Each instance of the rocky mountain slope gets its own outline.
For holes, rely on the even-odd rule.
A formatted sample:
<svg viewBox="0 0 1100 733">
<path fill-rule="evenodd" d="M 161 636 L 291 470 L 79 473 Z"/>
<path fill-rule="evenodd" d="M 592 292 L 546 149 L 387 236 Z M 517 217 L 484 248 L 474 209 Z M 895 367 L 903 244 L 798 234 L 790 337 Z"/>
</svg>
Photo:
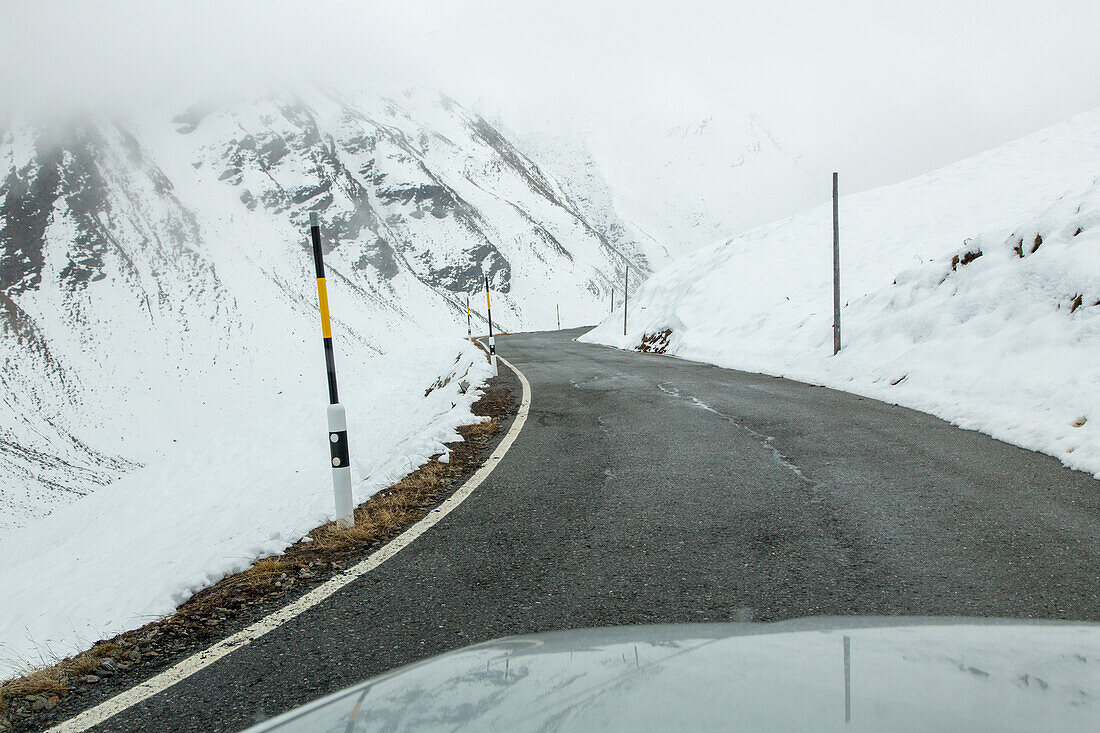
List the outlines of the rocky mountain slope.
<svg viewBox="0 0 1100 733">
<path fill-rule="evenodd" d="M 48 120 L 0 119 L 0 454 L 0 531 L 95 489 L 148 460 L 217 401 L 243 398 L 278 373 L 311 379 L 317 355 L 316 295 L 305 231 L 309 211 L 320 213 L 337 347 L 344 359 L 378 354 L 413 337 L 465 334 L 467 294 L 481 322 L 483 272 L 491 279 L 495 320 L 507 329 L 552 328 L 559 304 L 563 325 L 595 321 L 605 310 L 612 285 L 620 280 L 625 258 L 644 272 L 663 252 L 650 240 L 636 237 L 607 202 L 581 206 L 552 173 L 532 162 L 490 124 L 445 96 L 423 92 L 392 99 L 369 96 L 349 98 L 318 90 L 304 96 L 276 95 L 230 104 L 200 104 L 138 120 L 90 116 Z"/>
</svg>

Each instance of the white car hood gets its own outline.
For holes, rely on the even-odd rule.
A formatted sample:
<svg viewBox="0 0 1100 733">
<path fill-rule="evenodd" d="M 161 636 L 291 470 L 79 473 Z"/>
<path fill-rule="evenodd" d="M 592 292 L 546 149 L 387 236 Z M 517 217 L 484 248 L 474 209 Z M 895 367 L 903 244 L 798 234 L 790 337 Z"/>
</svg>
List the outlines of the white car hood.
<svg viewBox="0 0 1100 733">
<path fill-rule="evenodd" d="M 885 730 L 1096 731 L 1100 725 L 1100 625 L 1049 622 L 918 619 L 817 618 L 770 624 L 700 624 L 589 629 L 504 638 L 451 652 L 383 675 L 257 726 L 254 731 L 505 730 L 635 731 L 640 730 Z"/>
</svg>

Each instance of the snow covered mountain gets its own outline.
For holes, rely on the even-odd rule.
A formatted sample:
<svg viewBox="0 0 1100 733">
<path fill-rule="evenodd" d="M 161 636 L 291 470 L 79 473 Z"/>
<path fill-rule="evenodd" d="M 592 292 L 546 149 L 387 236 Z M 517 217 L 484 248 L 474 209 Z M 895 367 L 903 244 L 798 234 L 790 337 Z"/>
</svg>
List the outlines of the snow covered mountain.
<svg viewBox="0 0 1100 733">
<path fill-rule="evenodd" d="M 316 297 L 305 231 L 309 211 L 321 213 L 337 347 L 344 359 L 382 353 L 415 337 L 465 335 L 465 296 L 483 323 L 482 271 L 491 279 L 495 320 L 505 329 L 552 328 L 557 304 L 564 324 L 591 322 L 604 312 L 612 284 L 620 281 L 624 257 L 643 271 L 662 251 L 624 223 L 607 202 L 581 209 L 552 174 L 530 160 L 483 119 L 442 95 L 420 91 L 396 100 L 370 96 L 346 98 L 321 90 L 303 96 L 275 95 L 234 104 L 201 105 L 141 119 L 0 120 L 0 397 L 0 532 L 115 480 L 209 417 L 206 410 L 226 400 L 247 399 L 261 385 L 313 378 L 317 353 Z"/>
<path fill-rule="evenodd" d="M 695 116 L 668 109 L 669 120 L 665 126 L 615 118 L 614 122 L 565 135 L 524 135 L 516 141 L 534 160 L 550 162 L 569 182 L 579 182 L 593 200 L 607 200 L 600 208 L 614 210 L 631 225 L 633 239 L 658 241 L 673 254 L 681 254 L 791 212 L 791 206 L 816 200 L 814 190 L 823 174 L 786 146 L 754 115 L 739 110 Z M 585 181 L 589 173 L 596 179 L 592 184 Z"/>
<path fill-rule="evenodd" d="M 628 335 L 622 335 L 622 309 L 581 339 L 634 349 L 641 346 L 738 369 L 769 373 L 833 387 L 920 409 L 1012 443 L 1051 454 L 1067 465 L 1100 475 L 1100 196 L 1100 110 L 1091 111 L 996 149 L 905 182 L 840 198 L 843 350 L 832 356 L 832 207 L 829 203 L 706 247 L 653 275 L 630 302 Z M 831 181 L 821 178 L 821 199 L 828 201 Z"/>
<path fill-rule="evenodd" d="M 223 316 L 232 303 L 210 260 L 202 254 L 199 223 L 174 195 L 171 184 L 130 133 L 110 122 L 73 122 L 36 127 L 9 125 L 1 139 L 8 166 L 0 193 L 0 275 L 3 419 L 0 423 L 0 528 L 9 517 L 34 516 L 116 478 L 139 458 L 122 444 L 135 417 L 130 403 L 143 391 L 163 393 L 181 368 L 199 380 L 240 320 Z M 202 333 L 202 340 L 180 337 L 189 332 Z"/>
</svg>

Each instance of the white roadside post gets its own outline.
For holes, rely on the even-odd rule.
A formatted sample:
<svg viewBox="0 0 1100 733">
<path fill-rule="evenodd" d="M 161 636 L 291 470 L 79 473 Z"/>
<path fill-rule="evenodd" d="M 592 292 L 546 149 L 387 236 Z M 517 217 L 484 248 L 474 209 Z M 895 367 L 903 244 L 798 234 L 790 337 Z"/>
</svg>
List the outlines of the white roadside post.
<svg viewBox="0 0 1100 733">
<path fill-rule="evenodd" d="M 838 173 L 833 171 L 833 313 L 834 317 L 833 324 L 833 354 L 836 355 L 841 349 L 841 306 L 840 283 L 840 259 L 838 210 L 839 206 L 838 197 Z"/>
<path fill-rule="evenodd" d="M 627 334 L 627 316 L 628 296 L 629 274 L 629 263 L 626 262 L 624 278 L 624 294 L 623 298 L 624 306 L 624 338 Z M 624 261 L 625 263 L 625 256 Z"/>
<path fill-rule="evenodd" d="M 484 278 L 487 306 L 488 338 L 489 351 L 493 378 L 498 375 L 497 357 L 495 350 L 495 342 L 492 325 L 491 314 L 491 307 L 489 289 L 489 281 L 486 274 Z"/>
<path fill-rule="evenodd" d="M 557 327 L 558 330 L 561 330 L 560 319 L 560 306 L 556 304 Z"/>
<path fill-rule="evenodd" d="M 351 472 L 345 408 L 339 403 L 329 311 L 318 216 L 316 212 L 310 212 L 310 231 L 316 270 L 317 285 L 327 372 L 330 403 L 327 409 L 328 433 L 337 527 L 348 528 L 354 525 Z"/>
</svg>

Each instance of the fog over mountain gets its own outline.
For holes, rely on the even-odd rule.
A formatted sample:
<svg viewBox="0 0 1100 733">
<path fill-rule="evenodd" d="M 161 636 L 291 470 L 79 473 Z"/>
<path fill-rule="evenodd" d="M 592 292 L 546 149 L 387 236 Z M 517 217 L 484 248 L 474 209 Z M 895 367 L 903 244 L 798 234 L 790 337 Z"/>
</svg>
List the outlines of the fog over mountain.
<svg viewBox="0 0 1100 733">
<path fill-rule="evenodd" d="M 625 3 L 565 1 L 551 4 L 480 0 L 392 3 L 333 0 L 296 4 L 195 2 L 176 4 L 113 0 L 93 6 L 74 2 L 8 4 L 0 34 L 0 104 L 20 109 L 97 103 L 111 111 L 148 104 L 178 92 L 180 100 L 222 91 L 255 93 L 259 87 L 323 84 L 346 92 L 367 89 L 392 95 L 412 86 L 441 90 L 477 112 L 512 139 L 550 138 L 584 146 L 599 165 L 617 200 L 675 252 L 799 211 L 829 198 L 829 172 L 839 169 L 846 193 L 903 180 L 1039 129 L 1100 104 L 1100 48 L 1093 42 L 1100 29 L 1100 5 L 1076 0 L 1050 2 L 975 0 L 890 3 L 848 0 L 826 5 L 785 0 L 768 3 Z"/>
</svg>

